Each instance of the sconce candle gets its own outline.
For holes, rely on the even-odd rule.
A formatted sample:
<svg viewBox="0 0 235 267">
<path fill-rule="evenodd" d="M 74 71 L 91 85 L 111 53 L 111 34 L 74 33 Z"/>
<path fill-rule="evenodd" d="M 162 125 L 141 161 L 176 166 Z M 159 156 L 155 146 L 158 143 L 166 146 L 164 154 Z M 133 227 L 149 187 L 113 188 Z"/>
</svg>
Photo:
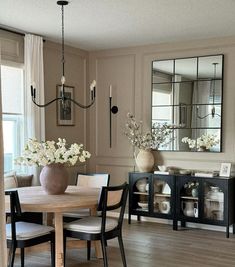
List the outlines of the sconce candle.
<svg viewBox="0 0 235 267">
<path fill-rule="evenodd" d="M 93 101 L 95 97 L 96 82 L 94 79 L 90 86 L 91 100 Z"/>
<path fill-rule="evenodd" d="M 112 98 L 112 85 L 110 85 L 109 88 L 109 97 Z"/>
</svg>

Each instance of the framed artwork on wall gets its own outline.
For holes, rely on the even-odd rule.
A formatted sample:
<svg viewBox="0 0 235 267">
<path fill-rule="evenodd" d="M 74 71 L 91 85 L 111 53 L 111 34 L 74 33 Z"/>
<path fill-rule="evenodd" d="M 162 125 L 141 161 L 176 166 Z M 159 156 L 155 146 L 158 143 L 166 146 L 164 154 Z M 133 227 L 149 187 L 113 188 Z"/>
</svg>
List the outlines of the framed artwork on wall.
<svg viewBox="0 0 235 267">
<path fill-rule="evenodd" d="M 74 110 L 74 103 L 70 101 L 66 100 L 65 100 L 63 104 L 62 101 L 58 101 L 57 104 L 57 125 L 60 126 L 73 126 L 75 125 Z M 74 99 L 74 87 L 70 86 L 64 86 L 65 93 L 65 97 Z M 61 95 L 62 87 L 61 85 L 57 85 L 57 97 L 60 97 Z"/>
</svg>

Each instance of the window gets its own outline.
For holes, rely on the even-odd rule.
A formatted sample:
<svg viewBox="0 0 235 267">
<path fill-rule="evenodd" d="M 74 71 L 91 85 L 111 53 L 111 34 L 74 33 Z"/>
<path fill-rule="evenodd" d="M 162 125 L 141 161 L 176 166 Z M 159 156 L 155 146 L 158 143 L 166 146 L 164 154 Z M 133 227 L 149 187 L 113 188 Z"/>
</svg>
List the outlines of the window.
<svg viewBox="0 0 235 267">
<path fill-rule="evenodd" d="M 24 82 L 23 75 L 23 68 L 20 66 L 13 66 L 1 65 L 1 78 L 2 100 L 3 124 L 3 131 L 4 153 L 4 173 L 14 170 L 20 166 L 14 166 L 14 159 L 19 156 L 22 148 L 24 135 L 23 132 L 24 128 L 23 107 L 23 86 Z"/>
</svg>

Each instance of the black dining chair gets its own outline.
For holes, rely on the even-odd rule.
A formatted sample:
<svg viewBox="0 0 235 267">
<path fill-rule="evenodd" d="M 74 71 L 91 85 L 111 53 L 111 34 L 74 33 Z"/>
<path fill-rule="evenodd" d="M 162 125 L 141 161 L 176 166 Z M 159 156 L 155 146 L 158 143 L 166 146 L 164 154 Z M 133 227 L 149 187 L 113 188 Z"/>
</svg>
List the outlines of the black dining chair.
<svg viewBox="0 0 235 267">
<path fill-rule="evenodd" d="M 117 237 L 119 242 L 123 266 L 126 267 L 126 261 L 123 243 L 122 236 L 122 227 L 124 214 L 127 198 L 129 188 L 127 183 L 122 184 L 124 185 L 116 186 L 104 187 L 102 188 L 100 201 L 97 210 L 102 212 L 101 217 L 91 216 L 77 220 L 67 224 L 64 226 L 65 246 L 65 256 L 66 254 L 66 238 L 70 237 L 88 241 L 88 259 L 90 259 L 90 253 L 91 241 L 100 240 L 102 248 L 104 263 L 104 267 L 108 267 L 107 255 L 106 250 L 106 241 L 113 238 Z M 106 215 L 108 210 L 109 211 L 115 210 L 118 209 L 119 214 L 118 218 L 108 218 Z"/>
<path fill-rule="evenodd" d="M 7 248 L 9 248 L 8 263 L 8 267 L 13 267 L 14 265 L 15 253 L 17 248 L 20 248 L 21 256 L 21 267 L 24 267 L 24 248 L 40 244 L 40 243 L 49 242 L 50 240 L 51 248 L 51 266 L 55 267 L 55 241 L 54 228 L 50 226 L 20 221 L 21 217 L 21 208 L 18 194 L 18 190 L 13 190 L 9 191 L 5 191 L 5 195 L 10 197 L 9 205 L 10 203 L 9 211 L 6 212 L 10 218 L 10 223 L 7 223 L 6 226 Z"/>
</svg>

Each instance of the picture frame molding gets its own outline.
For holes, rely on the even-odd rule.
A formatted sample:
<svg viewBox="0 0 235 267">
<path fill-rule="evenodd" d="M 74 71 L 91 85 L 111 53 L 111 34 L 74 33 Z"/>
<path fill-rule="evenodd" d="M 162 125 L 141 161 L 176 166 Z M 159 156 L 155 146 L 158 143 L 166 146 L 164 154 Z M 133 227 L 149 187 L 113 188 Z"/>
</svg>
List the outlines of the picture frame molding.
<svg viewBox="0 0 235 267">
<path fill-rule="evenodd" d="M 57 101 L 56 110 L 56 114 L 57 126 L 75 126 L 75 115 L 74 104 L 73 102 L 69 102 L 69 108 L 71 109 L 70 114 L 66 114 L 65 112 L 64 116 L 66 116 L 69 118 L 64 118 L 60 116 L 63 116 L 63 113 L 61 113 L 61 105 L 62 107 L 61 101 Z M 64 87 L 65 91 L 65 95 L 66 93 L 70 93 L 72 95 L 70 96 L 73 100 L 74 98 L 74 86 L 70 86 L 66 85 Z M 61 95 L 61 91 L 62 85 L 57 84 L 56 87 L 56 93 L 57 97 L 60 97 Z"/>
</svg>

